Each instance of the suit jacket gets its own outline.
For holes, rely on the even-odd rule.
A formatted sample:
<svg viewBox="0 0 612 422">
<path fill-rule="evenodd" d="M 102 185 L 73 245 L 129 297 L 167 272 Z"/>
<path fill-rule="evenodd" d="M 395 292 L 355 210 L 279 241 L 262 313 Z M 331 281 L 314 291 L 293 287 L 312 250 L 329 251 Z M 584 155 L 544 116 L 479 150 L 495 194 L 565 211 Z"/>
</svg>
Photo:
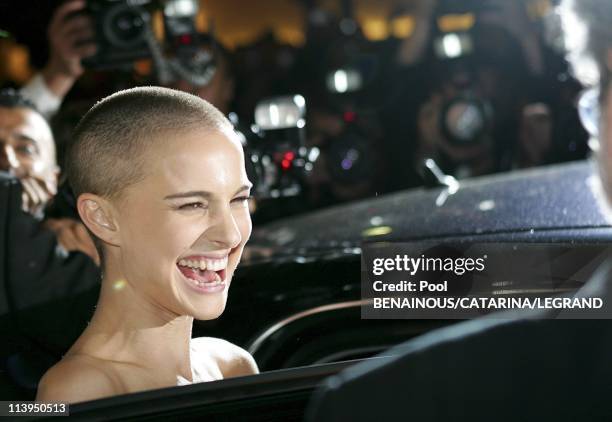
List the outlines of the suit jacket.
<svg viewBox="0 0 612 422">
<path fill-rule="evenodd" d="M 541 319 L 538 313 L 519 312 L 504 315 L 504 319 L 483 318 L 453 325 L 427 334 L 393 348 L 384 354 L 392 357 L 359 364 L 327 380 L 311 401 L 307 420 L 314 421 L 568 421 L 612 421 L 612 320 L 602 319 L 571 320 Z M 612 305 L 611 265 L 605 264 L 578 294 L 587 294 L 600 297 Z"/>
<path fill-rule="evenodd" d="M 62 356 L 84 329 L 93 312 L 99 291 L 100 271 L 90 258 L 80 253 L 68 254 L 59 247 L 54 233 L 42 228 L 40 222 L 21 210 L 21 186 L 15 179 L 4 174 L 0 174 L 0 236 L 0 343 L 0 382 L 0 388 L 5 387 L 10 380 L 28 389 L 35 387 L 38 377 Z"/>
</svg>

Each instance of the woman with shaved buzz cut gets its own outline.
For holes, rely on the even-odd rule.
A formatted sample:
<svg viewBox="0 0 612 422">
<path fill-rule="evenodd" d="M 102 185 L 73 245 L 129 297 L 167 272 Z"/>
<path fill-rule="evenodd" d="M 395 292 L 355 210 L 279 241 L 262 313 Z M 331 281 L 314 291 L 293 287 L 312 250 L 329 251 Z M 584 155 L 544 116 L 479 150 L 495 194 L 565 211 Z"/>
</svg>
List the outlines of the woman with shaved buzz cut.
<svg viewBox="0 0 612 422">
<path fill-rule="evenodd" d="M 217 318 L 224 310 L 232 277 L 252 229 L 248 205 L 250 183 L 246 174 L 242 147 L 227 119 L 209 103 L 193 95 L 165 88 L 143 87 L 118 92 L 99 102 L 83 117 L 68 148 L 66 172 L 76 196 L 79 215 L 92 235 L 101 258 L 103 272 L 99 302 L 90 324 L 62 360 L 48 371 L 40 382 L 37 400 L 78 402 L 127 393 L 257 373 L 257 365 L 246 351 L 224 340 L 212 338 L 191 338 L 193 319 L 208 320 Z"/>
</svg>

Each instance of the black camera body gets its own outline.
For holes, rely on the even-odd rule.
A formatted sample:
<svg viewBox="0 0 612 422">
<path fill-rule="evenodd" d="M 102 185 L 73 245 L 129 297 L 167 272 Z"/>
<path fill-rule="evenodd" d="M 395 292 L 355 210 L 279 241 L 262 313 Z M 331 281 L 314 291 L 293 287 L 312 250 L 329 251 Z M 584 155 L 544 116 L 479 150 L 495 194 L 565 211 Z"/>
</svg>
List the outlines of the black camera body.
<svg viewBox="0 0 612 422">
<path fill-rule="evenodd" d="M 150 35 L 150 24 L 152 17 L 152 12 L 160 5 L 154 0 L 88 0 L 86 10 L 93 17 L 97 48 L 97 54 L 82 61 L 85 66 L 93 68 L 107 68 L 130 63 L 140 59 L 150 57 L 151 53 L 147 39 Z"/>
<path fill-rule="evenodd" d="M 291 197 L 299 195 L 302 191 L 303 179 L 306 173 L 313 167 L 308 155 L 308 149 L 304 146 L 304 128 L 294 128 L 263 130 L 256 125 L 252 125 L 249 129 L 242 132 L 246 139 L 245 149 L 246 165 L 249 178 L 254 183 L 254 196 L 260 199 L 270 199 Z"/>
<path fill-rule="evenodd" d="M 195 19 L 198 12 L 198 0 L 88 0 L 86 12 L 93 17 L 96 37 L 97 54 L 82 61 L 84 65 L 91 68 L 103 69 L 123 67 L 129 67 L 137 60 L 152 57 L 159 84 L 169 84 L 178 79 L 186 80 L 193 85 L 204 86 L 210 82 L 216 69 L 213 54 L 202 49 L 206 37 L 199 33 L 196 28 Z M 153 14 L 160 10 L 163 15 L 165 38 L 163 43 L 158 40 L 153 32 L 152 22 Z"/>
<path fill-rule="evenodd" d="M 304 178 L 311 170 L 316 157 L 312 155 L 312 151 L 305 146 L 305 99 L 300 95 L 288 95 L 263 99 L 257 105 L 255 111 L 255 122 L 248 127 L 240 126 L 234 113 L 230 113 L 229 117 L 237 130 L 245 151 L 245 162 L 249 178 L 254 184 L 254 196 L 259 199 L 271 199 L 296 197 L 302 193 Z"/>
</svg>

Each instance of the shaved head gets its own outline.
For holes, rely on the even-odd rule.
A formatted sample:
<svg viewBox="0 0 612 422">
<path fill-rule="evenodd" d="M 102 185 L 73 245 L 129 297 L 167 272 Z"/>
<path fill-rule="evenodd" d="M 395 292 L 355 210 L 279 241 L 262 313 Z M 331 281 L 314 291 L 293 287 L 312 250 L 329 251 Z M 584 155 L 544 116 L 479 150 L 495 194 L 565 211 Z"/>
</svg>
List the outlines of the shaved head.
<svg viewBox="0 0 612 422">
<path fill-rule="evenodd" d="M 144 157 L 154 144 L 161 142 L 172 142 L 175 135 L 197 129 L 204 129 L 212 131 L 232 131 L 232 126 L 222 113 L 209 103 L 196 96 L 172 89 L 157 87 L 139 87 L 118 92 L 100 101 L 89 110 L 77 126 L 74 137 L 68 147 L 65 166 L 71 186 L 77 196 L 83 193 L 91 193 L 109 198 L 117 197 L 126 187 L 135 184 L 146 176 L 146 167 Z"/>
</svg>

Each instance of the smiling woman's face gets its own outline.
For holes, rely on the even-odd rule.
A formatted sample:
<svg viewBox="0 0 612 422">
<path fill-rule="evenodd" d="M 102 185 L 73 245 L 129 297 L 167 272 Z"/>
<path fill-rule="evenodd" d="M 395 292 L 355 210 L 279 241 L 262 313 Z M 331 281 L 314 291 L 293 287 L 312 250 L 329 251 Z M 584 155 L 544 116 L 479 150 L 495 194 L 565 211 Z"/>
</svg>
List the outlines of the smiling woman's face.
<svg viewBox="0 0 612 422">
<path fill-rule="evenodd" d="M 176 135 L 176 139 L 160 140 L 146 154 L 144 167 L 146 174 L 144 180 L 126 189 L 116 203 L 116 221 L 118 225 L 120 245 L 116 252 L 120 256 L 108 265 L 117 265 L 132 287 L 160 308 L 178 315 L 189 315 L 202 320 L 217 318 L 224 311 L 230 282 L 252 229 L 247 199 L 251 185 L 246 174 L 242 147 L 230 133 L 202 129 Z"/>
</svg>

